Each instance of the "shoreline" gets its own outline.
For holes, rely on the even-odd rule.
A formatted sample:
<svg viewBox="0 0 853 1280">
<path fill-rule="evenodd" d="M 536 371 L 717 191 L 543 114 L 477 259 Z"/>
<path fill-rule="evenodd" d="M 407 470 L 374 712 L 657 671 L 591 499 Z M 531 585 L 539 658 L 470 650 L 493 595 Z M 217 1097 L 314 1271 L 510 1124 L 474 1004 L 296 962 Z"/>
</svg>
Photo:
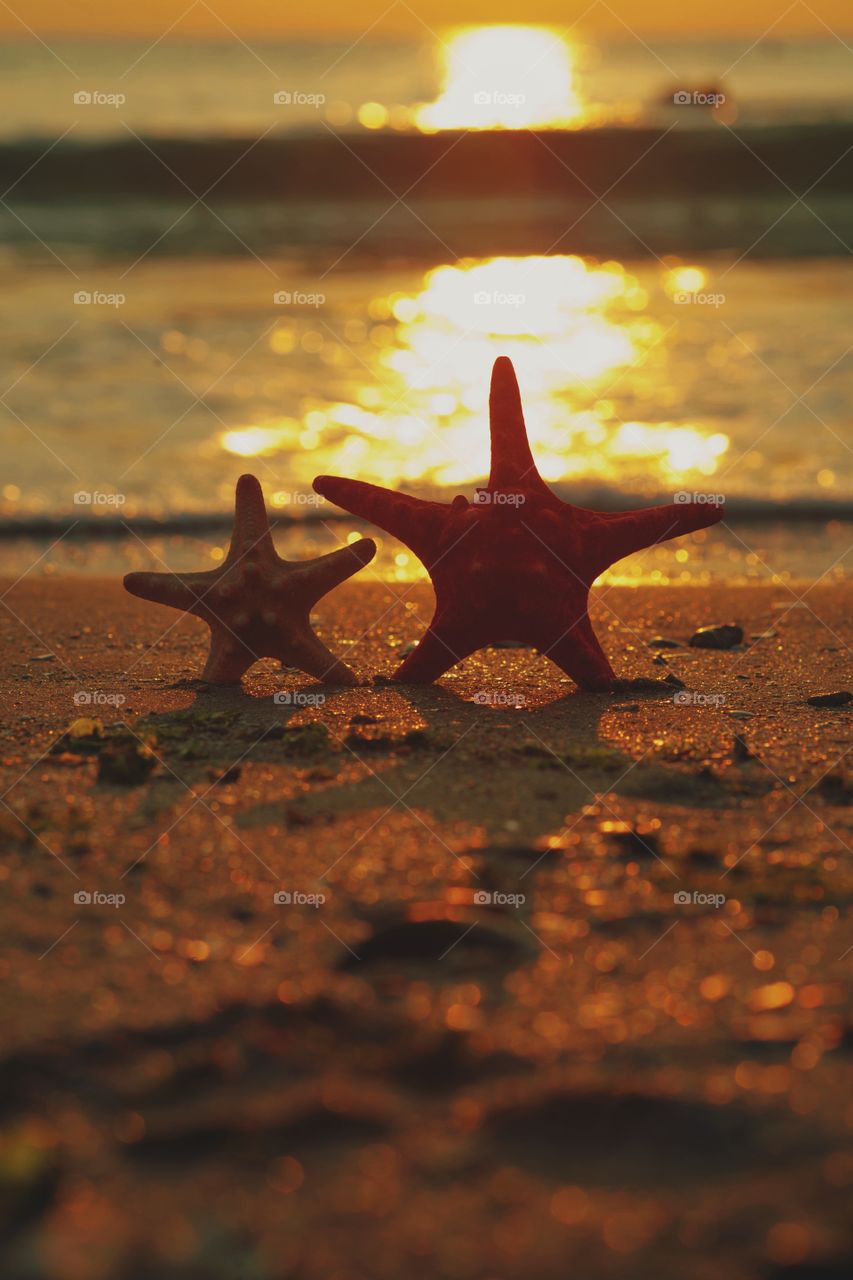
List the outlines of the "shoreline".
<svg viewBox="0 0 853 1280">
<path fill-rule="evenodd" d="M 159 516 L 142 514 L 88 517 L 79 515 L 0 517 L 0 540 L 23 538 L 121 538 L 134 534 L 194 534 L 218 532 L 229 528 L 234 513 L 224 510 Z M 726 517 L 737 524 L 770 525 L 834 522 L 853 524 L 853 500 L 804 497 L 783 500 L 735 499 L 726 501 Z M 598 489 L 581 493 L 554 484 L 553 491 L 565 501 L 603 511 L 624 511 L 657 505 L 671 499 L 665 494 L 624 494 Z M 305 490 L 306 502 L 297 507 L 298 513 L 273 508 L 268 514 L 271 527 L 290 528 L 322 523 L 342 523 L 369 526 L 350 514 L 316 500 L 317 495 Z M 445 490 L 425 490 L 425 500 L 446 501 L 463 486 Z"/>
</svg>

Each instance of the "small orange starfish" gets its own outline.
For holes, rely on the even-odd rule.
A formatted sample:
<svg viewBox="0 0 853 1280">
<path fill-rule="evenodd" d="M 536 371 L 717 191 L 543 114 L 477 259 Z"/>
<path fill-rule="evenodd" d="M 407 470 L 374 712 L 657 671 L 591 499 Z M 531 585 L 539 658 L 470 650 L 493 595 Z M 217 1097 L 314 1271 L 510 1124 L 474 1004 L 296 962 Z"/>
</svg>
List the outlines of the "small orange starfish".
<svg viewBox="0 0 853 1280">
<path fill-rule="evenodd" d="M 135 596 L 192 613 L 206 622 L 211 630 L 210 652 L 201 678 L 213 684 L 235 684 L 258 658 L 271 657 L 330 683 L 356 685 L 357 676 L 327 649 L 311 628 L 309 612 L 320 598 L 372 560 L 377 547 L 371 539 L 363 539 L 337 551 L 301 563 L 280 559 L 273 545 L 261 486 L 253 475 L 243 475 L 237 482 L 234 526 L 228 554 L 219 569 L 187 574 L 137 572 L 124 576 L 124 587 Z"/>
<path fill-rule="evenodd" d="M 583 689 L 608 689 L 615 674 L 595 635 L 587 611 L 589 589 L 596 578 L 613 563 L 634 552 L 720 521 L 723 508 L 714 504 L 686 503 L 615 513 L 600 513 L 560 501 L 539 475 L 529 447 L 518 385 L 510 359 L 500 356 L 493 368 L 490 398 L 491 468 L 489 480 L 473 504 L 460 495 L 450 504 L 422 500 L 349 479 L 321 475 L 314 482 L 315 491 L 398 538 L 422 560 L 432 577 L 436 598 L 435 615 L 415 650 L 394 673 L 394 680 L 416 683 L 430 683 L 472 652 L 496 641 L 514 639 L 531 645 L 550 658 Z"/>
</svg>

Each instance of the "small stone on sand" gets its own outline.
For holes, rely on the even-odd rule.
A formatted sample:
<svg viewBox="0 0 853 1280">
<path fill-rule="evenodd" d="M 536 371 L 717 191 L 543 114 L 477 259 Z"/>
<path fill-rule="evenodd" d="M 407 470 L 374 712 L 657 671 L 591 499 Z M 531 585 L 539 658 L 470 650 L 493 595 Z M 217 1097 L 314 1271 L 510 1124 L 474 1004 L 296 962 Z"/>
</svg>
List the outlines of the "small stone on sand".
<svg viewBox="0 0 853 1280">
<path fill-rule="evenodd" d="M 692 647 L 719 650 L 730 650 L 743 641 L 744 635 L 742 628 L 735 624 L 722 624 L 717 626 L 702 628 L 692 636 L 689 643 Z"/>
<path fill-rule="evenodd" d="M 836 707 L 845 706 L 853 702 L 853 693 L 846 690 L 831 693 L 811 696 L 807 700 L 808 705 L 820 707 Z"/>
</svg>

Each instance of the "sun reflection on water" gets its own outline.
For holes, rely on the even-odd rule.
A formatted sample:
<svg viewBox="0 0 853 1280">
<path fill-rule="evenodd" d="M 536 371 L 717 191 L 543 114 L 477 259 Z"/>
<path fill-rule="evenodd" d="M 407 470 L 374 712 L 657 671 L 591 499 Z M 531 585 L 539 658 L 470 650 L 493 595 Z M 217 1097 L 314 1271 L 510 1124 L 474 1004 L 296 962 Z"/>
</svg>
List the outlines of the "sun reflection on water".
<svg viewBox="0 0 853 1280">
<path fill-rule="evenodd" d="M 293 481 L 308 488 L 314 475 L 326 471 L 422 493 L 448 485 L 471 494 L 489 471 L 488 378 L 492 362 L 502 353 L 514 361 L 522 388 L 529 434 L 540 471 L 549 482 L 591 482 L 650 494 L 696 487 L 716 472 L 729 445 L 728 436 L 690 421 L 672 421 L 666 411 L 668 322 L 650 315 L 648 294 L 633 274 L 619 263 L 591 263 L 574 256 L 532 256 L 465 261 L 427 271 L 418 288 L 385 294 L 372 300 L 366 317 L 345 319 L 334 343 L 331 329 L 321 348 L 337 397 L 304 399 L 301 419 L 290 417 L 231 428 L 218 437 L 221 449 L 241 458 L 282 456 Z M 297 359 L 306 339 L 283 324 L 267 340 L 277 360 Z M 699 268 L 664 270 L 659 285 L 664 294 L 705 283 Z"/>
</svg>

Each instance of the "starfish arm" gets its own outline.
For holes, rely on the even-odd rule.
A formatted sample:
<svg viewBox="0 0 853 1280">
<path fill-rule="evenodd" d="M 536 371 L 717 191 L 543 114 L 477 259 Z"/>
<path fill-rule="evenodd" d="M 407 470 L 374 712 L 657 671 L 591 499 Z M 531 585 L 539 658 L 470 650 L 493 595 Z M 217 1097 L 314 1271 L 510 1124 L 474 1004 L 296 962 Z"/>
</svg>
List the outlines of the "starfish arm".
<svg viewBox="0 0 853 1280">
<path fill-rule="evenodd" d="M 307 624 L 297 635 L 289 637 L 280 656 L 281 664 L 295 666 L 324 683 L 351 686 L 358 684 L 358 679 L 352 670 L 329 650 Z"/>
<path fill-rule="evenodd" d="M 405 683 L 431 683 L 480 646 L 480 642 L 464 638 L 460 630 L 434 618 L 417 646 L 393 674 L 393 680 Z"/>
<path fill-rule="evenodd" d="M 224 628 L 212 625 L 211 634 L 210 651 L 201 678 L 210 684 L 225 685 L 239 684 L 242 675 L 256 662 L 256 655 Z"/>
<path fill-rule="evenodd" d="M 137 597 L 187 612 L 193 612 L 200 599 L 209 591 L 219 573 L 201 573 L 182 575 L 155 572 L 134 572 L 124 576 L 123 583 L 126 590 Z"/>
<path fill-rule="evenodd" d="M 356 542 L 333 552 L 314 559 L 291 565 L 293 585 L 309 608 L 322 597 L 355 574 L 372 560 L 376 551 L 376 543 L 370 539 L 361 539 Z"/>
<path fill-rule="evenodd" d="M 570 625 L 554 644 L 539 651 L 552 661 L 583 689 L 592 691 L 608 689 L 615 678 L 615 674 L 595 634 L 588 616 L 584 616 Z"/>
<path fill-rule="evenodd" d="M 723 509 L 719 504 L 678 503 L 598 517 L 601 522 L 596 536 L 602 569 L 633 553 L 676 537 L 713 525 L 722 519 Z"/>
<path fill-rule="evenodd" d="M 530 448 L 524 418 L 519 388 L 514 368 L 508 357 L 498 357 L 493 367 L 489 399 L 491 446 L 491 467 L 488 486 L 489 490 L 510 489 L 535 489 L 548 493 L 547 487 L 538 472 Z"/>
<path fill-rule="evenodd" d="M 261 485 L 255 476 L 245 473 L 238 480 L 236 488 L 234 525 L 228 554 L 225 561 L 227 567 L 254 548 L 262 555 L 275 553 Z"/>
<path fill-rule="evenodd" d="M 441 504 L 429 502 L 363 482 L 328 476 L 319 476 L 314 481 L 314 490 L 351 513 L 369 521 L 401 541 L 422 559 L 429 555 L 441 533 L 446 508 Z"/>
</svg>

